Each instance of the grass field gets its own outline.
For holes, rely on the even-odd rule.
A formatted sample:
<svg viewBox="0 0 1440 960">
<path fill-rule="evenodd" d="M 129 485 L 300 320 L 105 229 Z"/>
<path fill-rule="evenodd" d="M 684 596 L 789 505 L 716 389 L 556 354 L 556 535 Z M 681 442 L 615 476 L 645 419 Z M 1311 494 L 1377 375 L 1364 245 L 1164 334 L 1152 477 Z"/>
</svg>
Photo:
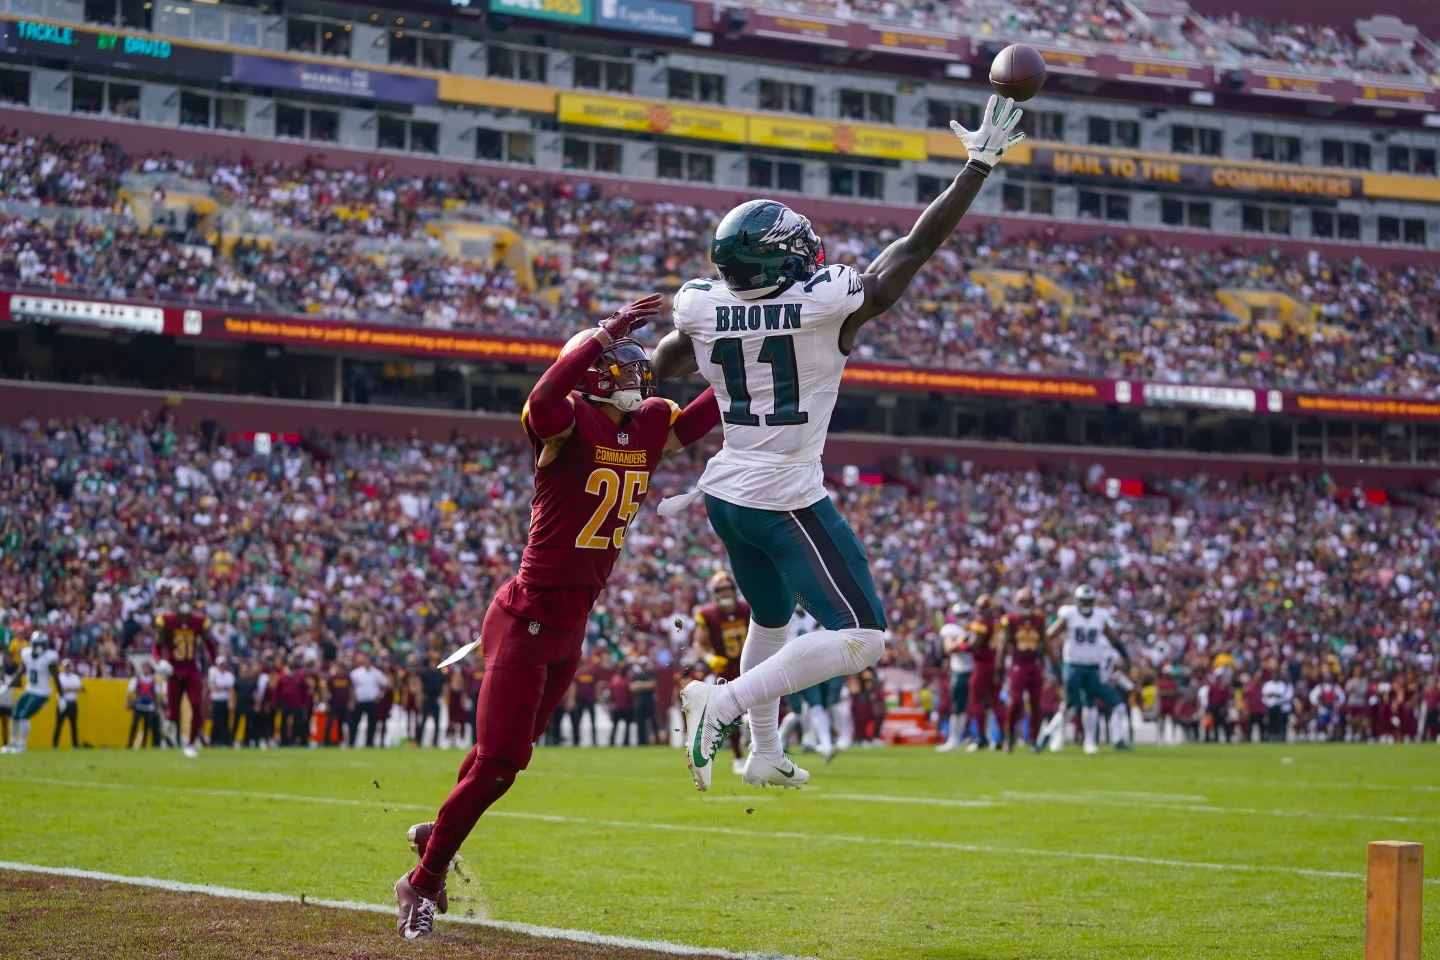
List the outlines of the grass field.
<svg viewBox="0 0 1440 960">
<path fill-rule="evenodd" d="M 452 880 L 452 912 L 677 943 L 824 958 L 1359 958 L 1363 939 L 1365 843 L 1375 839 L 1417 840 L 1427 844 L 1425 955 L 1440 957 L 1440 750 L 1434 746 L 1288 745 L 1139 750 L 1129 755 L 938 755 L 927 749 L 855 750 L 815 773 L 812 788 L 782 795 L 745 789 L 726 773 L 708 796 L 694 792 L 678 750 L 539 750 L 529 771 L 481 824 L 463 852 L 472 881 Z M 431 818 L 461 759 L 457 751 L 239 752 L 212 750 L 189 762 L 174 752 L 38 752 L 0 759 L 0 860 L 378 904 L 390 903 L 393 881 L 412 862 L 403 834 L 409 823 Z M 0 883 L 0 914 L 12 916 L 6 939 L 38 956 L 57 955 L 22 916 L 14 882 Z M 246 915 L 280 907 L 244 903 Z M 467 955 L 491 957 L 481 941 Z M 394 955 L 423 956 L 398 943 Z"/>
</svg>

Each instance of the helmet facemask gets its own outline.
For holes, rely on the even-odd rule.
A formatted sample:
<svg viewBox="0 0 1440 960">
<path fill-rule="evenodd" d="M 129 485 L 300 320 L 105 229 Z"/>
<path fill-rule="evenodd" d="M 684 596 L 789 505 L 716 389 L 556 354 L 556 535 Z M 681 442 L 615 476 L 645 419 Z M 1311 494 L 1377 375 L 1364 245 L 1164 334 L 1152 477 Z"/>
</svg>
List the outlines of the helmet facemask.
<svg viewBox="0 0 1440 960">
<path fill-rule="evenodd" d="M 603 350 L 580 384 L 581 393 L 593 401 L 610 403 L 623 412 L 629 413 L 637 410 L 646 399 L 656 394 L 656 386 L 651 361 L 643 346 L 637 341 L 627 337 L 616 341 Z"/>
</svg>

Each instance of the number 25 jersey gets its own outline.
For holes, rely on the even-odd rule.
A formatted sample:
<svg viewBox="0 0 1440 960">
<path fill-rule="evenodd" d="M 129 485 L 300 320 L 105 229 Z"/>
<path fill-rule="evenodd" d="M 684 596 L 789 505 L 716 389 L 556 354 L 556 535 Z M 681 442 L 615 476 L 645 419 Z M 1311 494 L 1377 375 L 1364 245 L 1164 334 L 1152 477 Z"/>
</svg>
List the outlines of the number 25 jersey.
<svg viewBox="0 0 1440 960">
<path fill-rule="evenodd" d="M 619 427 L 595 405 L 573 393 L 568 398 L 574 409 L 576 427 L 553 461 L 536 469 L 529 533 L 518 576 L 500 587 L 495 600 L 515 616 L 561 629 L 583 623 L 612 570 L 630 524 L 648 493 L 650 476 L 658 464 L 679 407 L 665 398 L 650 397 Z M 521 419 L 537 460 L 544 449 L 543 440 L 531 430 L 527 408 Z"/>
<path fill-rule="evenodd" d="M 703 492 L 737 505 L 768 510 L 793 510 L 814 504 L 825 497 L 821 460 L 825 439 L 848 354 L 839 348 L 842 322 L 864 304 L 864 283 L 859 273 L 847 265 L 830 264 L 805 281 L 763 298 L 748 300 L 735 296 L 721 280 L 693 280 L 683 286 L 674 301 L 674 326 L 692 339 L 700 373 L 714 388 L 722 416 L 724 440 L 721 452 L 709 461 L 698 485 Z"/>
</svg>

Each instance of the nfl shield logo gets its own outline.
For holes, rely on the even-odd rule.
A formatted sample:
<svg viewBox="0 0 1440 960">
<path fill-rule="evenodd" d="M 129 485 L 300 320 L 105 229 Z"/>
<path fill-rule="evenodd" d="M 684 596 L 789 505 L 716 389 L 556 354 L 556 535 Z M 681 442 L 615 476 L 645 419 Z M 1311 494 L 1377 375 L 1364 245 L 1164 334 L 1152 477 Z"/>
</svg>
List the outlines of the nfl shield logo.
<svg viewBox="0 0 1440 960">
<path fill-rule="evenodd" d="M 531 636 L 538 635 L 541 625 L 538 621 L 531 621 L 528 626 L 528 631 Z"/>
<path fill-rule="evenodd" d="M 621 433 L 617 434 L 617 442 L 622 446 L 628 445 L 630 438 L 628 433 Z"/>
</svg>

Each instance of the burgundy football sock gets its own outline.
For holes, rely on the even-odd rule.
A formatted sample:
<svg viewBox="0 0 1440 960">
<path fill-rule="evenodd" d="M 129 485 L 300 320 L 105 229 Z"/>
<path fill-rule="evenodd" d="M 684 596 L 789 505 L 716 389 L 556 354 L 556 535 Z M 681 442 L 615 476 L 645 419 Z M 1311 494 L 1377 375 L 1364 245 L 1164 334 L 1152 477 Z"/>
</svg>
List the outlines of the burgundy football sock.
<svg viewBox="0 0 1440 960">
<path fill-rule="evenodd" d="M 440 809 L 421 863 L 424 874 L 443 879 L 451 861 L 482 814 L 509 789 L 518 773 L 518 768 L 508 761 L 489 757 L 478 757 L 468 768 Z M 422 884 L 430 881 L 417 870 L 410 882 L 424 892 L 438 893 L 439 881 L 431 891 L 417 883 L 415 877 L 419 875 Z"/>
</svg>

